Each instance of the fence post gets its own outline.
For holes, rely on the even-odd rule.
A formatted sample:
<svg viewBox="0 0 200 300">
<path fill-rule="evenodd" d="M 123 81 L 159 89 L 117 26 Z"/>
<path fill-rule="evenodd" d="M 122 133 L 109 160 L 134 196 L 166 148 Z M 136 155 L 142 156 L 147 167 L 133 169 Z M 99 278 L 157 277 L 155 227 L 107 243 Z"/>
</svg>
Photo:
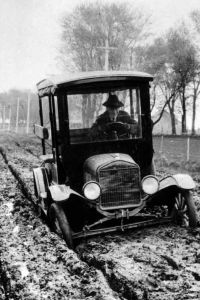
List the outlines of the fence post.
<svg viewBox="0 0 200 300">
<path fill-rule="evenodd" d="M 187 161 L 189 161 L 190 157 L 190 137 L 188 137 L 187 140 Z"/>
</svg>

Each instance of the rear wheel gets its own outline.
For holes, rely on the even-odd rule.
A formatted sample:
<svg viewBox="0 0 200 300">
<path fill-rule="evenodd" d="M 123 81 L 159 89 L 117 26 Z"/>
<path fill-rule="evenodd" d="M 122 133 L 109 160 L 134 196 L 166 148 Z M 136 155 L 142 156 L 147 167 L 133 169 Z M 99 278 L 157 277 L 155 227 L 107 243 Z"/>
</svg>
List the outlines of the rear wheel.
<svg viewBox="0 0 200 300">
<path fill-rule="evenodd" d="M 178 192 L 175 198 L 174 206 L 173 207 L 170 214 L 172 216 L 173 220 L 175 223 L 184 227 L 196 227 L 198 223 L 198 220 L 196 210 L 191 193 L 190 191 L 181 191 L 183 192 Z"/>
<path fill-rule="evenodd" d="M 53 203 L 50 207 L 49 213 L 50 225 L 52 230 L 65 240 L 65 241 L 67 245 L 70 249 L 73 249 L 74 244 L 73 246 L 72 234 L 71 229 L 69 224 L 65 213 L 62 207 L 59 205 L 55 203 Z"/>
</svg>

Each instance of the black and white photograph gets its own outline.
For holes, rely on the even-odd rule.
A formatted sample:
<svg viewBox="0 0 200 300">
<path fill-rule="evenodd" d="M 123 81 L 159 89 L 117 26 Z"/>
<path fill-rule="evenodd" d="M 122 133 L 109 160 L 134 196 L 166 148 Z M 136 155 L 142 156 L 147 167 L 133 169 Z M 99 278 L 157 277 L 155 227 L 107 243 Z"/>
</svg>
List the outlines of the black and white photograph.
<svg viewBox="0 0 200 300">
<path fill-rule="evenodd" d="M 0 0 L 0 224 L 0 300 L 200 300 L 200 0 L 5 0 Z"/>
</svg>

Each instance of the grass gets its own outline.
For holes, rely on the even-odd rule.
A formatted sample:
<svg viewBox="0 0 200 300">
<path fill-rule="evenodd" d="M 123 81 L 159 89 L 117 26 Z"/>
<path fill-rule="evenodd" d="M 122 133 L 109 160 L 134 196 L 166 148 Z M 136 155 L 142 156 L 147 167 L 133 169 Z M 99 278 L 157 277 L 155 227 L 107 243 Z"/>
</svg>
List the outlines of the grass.
<svg viewBox="0 0 200 300">
<path fill-rule="evenodd" d="M 164 136 L 163 139 L 159 136 L 153 138 L 154 147 L 155 155 L 154 153 L 155 163 L 158 169 L 162 168 L 179 171 L 185 171 L 195 173 L 200 173 L 200 138 L 196 137 L 190 137 L 189 152 L 189 159 L 187 159 L 188 141 L 187 137 L 182 136 L 172 137 L 168 136 Z"/>
</svg>

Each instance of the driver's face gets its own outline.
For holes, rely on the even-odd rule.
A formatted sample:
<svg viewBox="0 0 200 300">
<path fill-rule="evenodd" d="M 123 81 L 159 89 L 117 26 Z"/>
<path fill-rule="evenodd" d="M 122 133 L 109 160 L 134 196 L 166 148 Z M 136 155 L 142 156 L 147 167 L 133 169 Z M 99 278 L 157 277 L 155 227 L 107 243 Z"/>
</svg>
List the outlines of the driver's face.
<svg viewBox="0 0 200 300">
<path fill-rule="evenodd" d="M 115 122 L 117 118 L 119 112 L 119 108 L 107 107 L 107 112 L 108 110 L 110 120 L 113 122 Z"/>
</svg>

